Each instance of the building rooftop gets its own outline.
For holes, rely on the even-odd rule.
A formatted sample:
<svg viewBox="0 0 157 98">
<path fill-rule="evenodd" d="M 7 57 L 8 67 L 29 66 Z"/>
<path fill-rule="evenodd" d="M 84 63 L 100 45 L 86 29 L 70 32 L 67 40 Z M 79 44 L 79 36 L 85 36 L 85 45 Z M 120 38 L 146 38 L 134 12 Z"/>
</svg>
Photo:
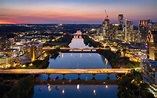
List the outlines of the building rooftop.
<svg viewBox="0 0 157 98">
<path fill-rule="evenodd" d="M 152 34 L 157 34 L 157 31 L 152 31 Z"/>
<path fill-rule="evenodd" d="M 26 63 L 30 63 L 31 61 L 32 60 L 27 57 L 23 56 L 22 57 L 21 55 L 20 60 L 22 64 Z"/>
<path fill-rule="evenodd" d="M 0 59 L 4 59 L 8 58 L 8 56 L 0 55 Z"/>
</svg>

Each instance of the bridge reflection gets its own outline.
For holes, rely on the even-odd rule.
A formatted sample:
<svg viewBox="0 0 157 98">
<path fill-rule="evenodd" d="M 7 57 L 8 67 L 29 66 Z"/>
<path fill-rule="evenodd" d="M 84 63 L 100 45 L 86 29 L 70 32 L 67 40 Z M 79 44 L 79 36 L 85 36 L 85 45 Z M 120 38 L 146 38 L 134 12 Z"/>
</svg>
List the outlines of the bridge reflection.
<svg viewBox="0 0 157 98">
<path fill-rule="evenodd" d="M 97 53 L 97 51 L 92 50 L 94 51 L 85 51 L 75 50 L 73 51 L 60 51 L 63 53 Z"/>
<path fill-rule="evenodd" d="M 75 85 L 79 84 L 82 85 L 80 84 L 85 85 L 116 85 L 118 82 L 118 80 L 108 80 L 110 79 L 102 80 L 94 80 L 96 79 L 88 80 L 79 80 L 81 79 L 73 80 L 55 80 L 57 81 L 53 80 L 49 80 L 51 79 L 46 80 L 42 80 L 37 79 L 33 80 L 35 81 L 35 85 L 48 85 L 46 84 L 55 85 Z"/>
</svg>

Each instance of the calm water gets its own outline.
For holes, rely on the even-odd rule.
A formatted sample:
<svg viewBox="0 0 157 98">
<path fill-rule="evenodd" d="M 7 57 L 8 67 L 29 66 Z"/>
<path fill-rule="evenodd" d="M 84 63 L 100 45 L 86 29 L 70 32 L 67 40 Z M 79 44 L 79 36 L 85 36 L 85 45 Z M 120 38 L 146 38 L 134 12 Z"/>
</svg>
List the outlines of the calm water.
<svg viewBox="0 0 157 98">
<path fill-rule="evenodd" d="M 107 86 L 103 86 L 97 85 L 98 86 L 92 85 L 80 85 L 78 89 L 76 85 L 69 85 L 63 86 L 59 86 L 59 90 L 56 90 L 54 85 L 51 85 L 51 91 L 48 90 L 46 85 L 36 85 L 34 88 L 35 91 L 34 98 L 116 98 L 117 88 L 117 86 L 112 85 L 108 86 L 108 88 L 105 87 Z M 39 87 L 41 87 L 41 91 L 40 92 Z"/>
<path fill-rule="evenodd" d="M 93 98 L 117 98 L 117 85 L 83 85 L 79 84 L 75 85 L 56 85 L 50 84 L 48 87 L 45 83 L 45 85 L 35 85 L 34 89 L 34 93 L 33 98 L 75 98 L 86 98 L 84 97 Z M 50 64 L 48 68 L 59 69 L 67 68 L 72 69 L 76 69 L 99 68 L 111 68 L 111 66 L 109 65 L 107 60 L 100 55 L 96 53 L 62 53 L 55 59 L 51 59 L 49 60 Z M 88 47 L 83 43 L 83 39 L 80 39 L 74 38 L 70 44 L 69 45 L 70 47 L 75 48 L 84 47 Z M 70 74 L 64 76 L 67 81 L 70 79 L 70 80 L 74 80 L 78 78 L 78 75 L 76 74 Z M 79 78 L 83 80 L 88 79 L 88 80 L 92 79 L 93 74 L 81 74 Z M 95 77 L 95 79 L 100 80 L 104 79 L 103 80 L 107 78 L 107 75 L 105 74 L 97 74 Z M 52 79 L 52 80 L 57 76 L 60 78 L 58 79 L 62 79 L 64 77 L 60 74 L 52 74 L 51 76 L 50 74 L 50 79 Z M 49 77 L 45 74 L 43 74 L 38 77 L 39 80 L 47 80 L 48 78 Z M 116 79 L 115 75 L 111 73 L 110 78 L 111 79 Z"/>
</svg>

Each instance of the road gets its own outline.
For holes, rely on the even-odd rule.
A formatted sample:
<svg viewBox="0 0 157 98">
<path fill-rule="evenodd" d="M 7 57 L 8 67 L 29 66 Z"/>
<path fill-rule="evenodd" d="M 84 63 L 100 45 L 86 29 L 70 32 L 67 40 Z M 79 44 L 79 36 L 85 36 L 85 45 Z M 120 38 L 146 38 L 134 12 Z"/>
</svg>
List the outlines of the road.
<svg viewBox="0 0 157 98">
<path fill-rule="evenodd" d="M 123 74 L 127 73 L 131 73 L 131 69 L 126 68 L 120 69 L 108 69 L 104 68 L 106 69 L 0 69 L 0 74 L 97 74 L 110 73 L 108 74 L 113 73 L 125 73 Z"/>
<path fill-rule="evenodd" d="M 99 48 L 101 47 L 97 48 L 73 48 L 61 47 L 60 50 L 83 50 L 81 51 L 86 50 L 96 50 L 100 49 L 104 50 L 108 50 L 108 48 Z M 51 47 L 43 47 L 42 50 L 52 50 L 57 48 Z"/>
</svg>

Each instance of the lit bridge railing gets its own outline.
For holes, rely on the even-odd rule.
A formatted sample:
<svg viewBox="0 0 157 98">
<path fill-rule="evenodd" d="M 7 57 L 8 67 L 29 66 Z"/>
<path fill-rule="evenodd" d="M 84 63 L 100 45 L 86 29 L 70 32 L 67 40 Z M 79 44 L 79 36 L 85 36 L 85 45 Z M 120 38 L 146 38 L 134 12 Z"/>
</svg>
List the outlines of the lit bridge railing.
<svg viewBox="0 0 157 98">
<path fill-rule="evenodd" d="M 99 48 L 101 47 L 95 48 L 70 48 L 66 47 L 62 47 L 58 49 L 63 50 L 97 50 L 101 49 L 104 50 L 108 50 L 108 48 Z M 42 50 L 52 50 L 57 48 L 51 47 L 43 47 Z"/>
<path fill-rule="evenodd" d="M 102 73 L 106 74 L 104 73 L 109 74 L 113 73 L 118 74 L 122 74 L 131 73 L 131 69 L 125 68 L 121 68 L 123 69 L 0 69 L 0 74 L 104 74 Z"/>
</svg>

